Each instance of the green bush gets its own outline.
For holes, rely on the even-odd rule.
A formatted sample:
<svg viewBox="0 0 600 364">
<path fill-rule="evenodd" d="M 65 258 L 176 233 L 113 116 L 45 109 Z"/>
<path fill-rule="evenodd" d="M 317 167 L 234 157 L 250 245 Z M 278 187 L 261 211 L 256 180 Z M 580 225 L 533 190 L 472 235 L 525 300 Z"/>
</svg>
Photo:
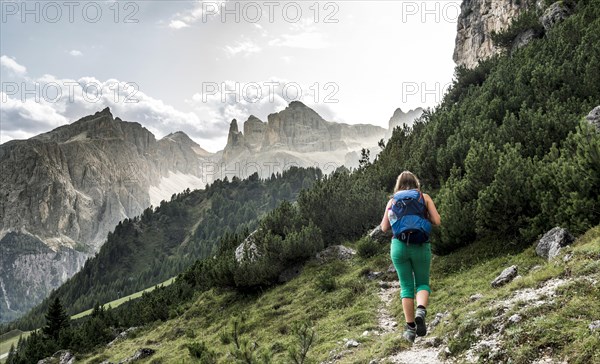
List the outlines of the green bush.
<svg viewBox="0 0 600 364">
<path fill-rule="evenodd" d="M 371 257 L 375 255 L 379 252 L 380 246 L 378 242 L 367 236 L 359 240 L 357 244 L 357 252 L 359 256 L 363 258 L 367 258 Z"/>
<path fill-rule="evenodd" d="M 316 284 L 318 289 L 324 292 L 332 292 L 336 290 L 337 288 L 337 281 L 335 277 L 336 276 L 331 275 L 331 272 L 327 271 L 325 271 L 318 275 Z"/>
<path fill-rule="evenodd" d="M 190 356 L 198 360 L 199 363 L 204 364 L 213 364 L 217 362 L 216 355 L 213 351 L 208 348 L 204 342 L 195 342 L 193 343 L 187 344 L 187 346 Z"/>
</svg>

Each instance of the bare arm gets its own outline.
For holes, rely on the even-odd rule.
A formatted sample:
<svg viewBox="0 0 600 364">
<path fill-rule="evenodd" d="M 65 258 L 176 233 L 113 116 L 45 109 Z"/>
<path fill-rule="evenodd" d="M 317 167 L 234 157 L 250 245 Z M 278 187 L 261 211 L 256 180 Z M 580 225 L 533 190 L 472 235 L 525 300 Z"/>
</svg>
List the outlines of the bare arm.
<svg viewBox="0 0 600 364">
<path fill-rule="evenodd" d="M 441 219 L 439 214 L 433 201 L 429 195 L 427 194 L 423 194 L 425 200 L 428 213 L 428 216 L 430 221 L 433 225 L 438 226 L 441 224 Z"/>
<path fill-rule="evenodd" d="M 390 199 L 386 206 L 382 220 L 380 224 L 382 231 L 386 232 L 387 231 L 391 228 L 389 220 L 387 213 L 388 209 L 390 208 L 392 203 L 392 199 Z"/>
</svg>

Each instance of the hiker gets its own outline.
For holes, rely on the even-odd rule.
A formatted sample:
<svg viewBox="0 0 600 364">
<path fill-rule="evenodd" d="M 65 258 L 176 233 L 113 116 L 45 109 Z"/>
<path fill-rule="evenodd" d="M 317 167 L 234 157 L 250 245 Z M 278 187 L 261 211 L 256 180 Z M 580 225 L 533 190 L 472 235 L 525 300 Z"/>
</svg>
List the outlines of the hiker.
<svg viewBox="0 0 600 364">
<path fill-rule="evenodd" d="M 406 322 L 406 326 L 403 337 L 413 343 L 416 336 L 426 336 L 425 316 L 430 292 L 429 280 L 431 256 L 431 249 L 429 238 L 432 224 L 437 226 L 441 224 L 440 216 L 431 197 L 421 192 L 418 178 L 412 172 L 404 171 L 398 176 L 394 190 L 394 194 L 387 204 L 381 223 L 381 230 L 386 231 L 392 229 L 394 235 L 391 242 L 390 255 L 400 281 L 402 305 Z M 415 290 L 417 304 L 416 315 L 414 307 Z"/>
</svg>

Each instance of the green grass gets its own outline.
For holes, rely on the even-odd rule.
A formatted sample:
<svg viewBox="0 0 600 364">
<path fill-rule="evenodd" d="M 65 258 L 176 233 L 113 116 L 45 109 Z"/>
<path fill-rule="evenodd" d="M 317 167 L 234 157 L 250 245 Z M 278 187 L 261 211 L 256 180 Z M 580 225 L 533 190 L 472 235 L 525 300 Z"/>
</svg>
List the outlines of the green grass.
<svg viewBox="0 0 600 364">
<path fill-rule="evenodd" d="M 514 249 L 495 250 L 496 242 L 483 240 L 448 256 L 436 256 L 432 263 L 432 293 L 428 316 L 432 319 L 436 313 L 448 311 L 448 316 L 429 335 L 445 338 L 453 356 L 459 360 L 477 339 L 476 332 L 490 333 L 496 331 L 498 316 L 508 317 L 515 312 L 524 317 L 520 323 L 506 326 L 501 347 L 505 353 L 498 359 L 527 364 L 542 354 L 575 363 L 600 362 L 600 335 L 590 333 L 587 325 L 600 317 L 600 290 L 586 278 L 600 280 L 600 227 L 596 227 L 581 237 L 570 247 L 564 248 L 560 256 L 549 263 L 536 255 L 533 246 L 519 252 Z M 205 347 L 216 354 L 219 363 L 228 363 L 234 360 L 229 354 L 232 344 L 228 334 L 234 317 L 245 317 L 241 337 L 256 343 L 259 352 L 269 351 L 275 363 L 290 363 L 287 352 L 294 342 L 292 330 L 294 323 L 308 321 L 317 332 L 317 340 L 309 352 L 309 358 L 314 362 L 328 360 L 331 350 L 342 351 L 344 338 L 357 340 L 361 345 L 340 359 L 338 363 L 367 363 L 374 358 L 382 359 L 409 348 L 398 333 L 362 336 L 363 332 L 377 329 L 377 309 L 380 305 L 377 282 L 365 279 L 368 270 L 385 272 L 390 263 L 386 245 L 382 245 L 375 256 L 367 258 L 356 257 L 346 262 L 336 261 L 321 265 L 314 261 L 307 263 L 302 274 L 289 282 L 253 295 L 247 295 L 225 290 L 213 290 L 197 294 L 194 300 L 179 308 L 180 316 L 166 322 L 156 322 L 135 333 L 133 337 L 79 358 L 85 363 L 98 363 L 104 360 L 117 362 L 131 355 L 141 347 L 152 347 L 157 353 L 147 362 L 164 363 L 194 362 L 187 347 Z M 558 289 L 555 297 L 536 307 L 517 304 L 504 313 L 495 308 L 497 303 L 510 297 L 518 290 L 539 287 L 552 278 L 573 279 Z M 520 278 L 500 288 L 492 288 L 490 282 L 506 267 L 514 264 L 518 266 Z M 397 296 L 392 303 L 392 312 L 401 322 L 402 312 L 400 300 Z M 476 292 L 484 297 L 474 302 L 468 298 Z M 562 258 L 567 253 L 573 257 L 565 263 Z M 345 244 L 356 248 L 357 243 Z M 388 273 L 387 278 L 396 278 Z"/>
<path fill-rule="evenodd" d="M 177 277 L 173 277 L 161 283 L 146 289 L 112 301 L 104 304 L 103 306 L 106 308 L 109 306 L 115 308 L 128 301 L 141 297 L 144 293 L 153 291 L 156 287 L 163 286 L 167 286 L 174 282 Z M 84 317 L 92 313 L 93 309 L 89 309 L 79 313 L 75 315 L 71 316 L 71 319 L 76 319 Z"/>
<path fill-rule="evenodd" d="M 21 336 L 25 337 L 29 336 L 30 332 L 23 332 L 19 330 L 12 330 L 0 336 L 0 356 L 1 356 L 9 352 L 12 345 L 16 346 Z M 6 359 L 1 359 L 0 362 L 4 363 Z"/>
</svg>

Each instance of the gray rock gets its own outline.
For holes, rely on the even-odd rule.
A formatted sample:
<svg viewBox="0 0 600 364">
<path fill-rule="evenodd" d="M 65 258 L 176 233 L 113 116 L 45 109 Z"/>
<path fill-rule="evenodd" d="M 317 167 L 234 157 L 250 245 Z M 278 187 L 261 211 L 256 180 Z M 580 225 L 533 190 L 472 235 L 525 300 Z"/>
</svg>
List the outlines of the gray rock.
<svg viewBox="0 0 600 364">
<path fill-rule="evenodd" d="M 392 264 L 391 263 L 387 270 L 387 273 L 396 273 L 396 270 L 394 265 Z"/>
<path fill-rule="evenodd" d="M 588 327 L 589 327 L 590 331 L 593 332 L 600 331 L 600 320 L 596 320 L 596 321 L 591 322 Z"/>
<path fill-rule="evenodd" d="M 384 243 L 389 243 L 392 238 L 393 235 L 390 229 L 386 232 L 384 232 L 381 228 L 381 226 L 378 226 L 372 230 L 368 235 L 369 237 L 378 242 L 383 244 Z"/>
<path fill-rule="evenodd" d="M 592 125 L 599 131 L 600 131 L 600 106 L 597 106 L 593 109 L 592 109 L 586 117 L 586 120 Z"/>
<path fill-rule="evenodd" d="M 120 341 L 125 339 L 133 332 L 139 328 L 137 327 L 131 327 L 126 330 L 120 333 L 109 343 L 106 345 L 109 347 L 113 346 L 115 344 Z"/>
<path fill-rule="evenodd" d="M 322 263 L 336 259 L 339 260 L 350 260 L 356 255 L 356 251 L 350 248 L 346 247 L 342 245 L 334 245 L 328 247 L 324 250 L 316 254 L 317 260 Z"/>
<path fill-rule="evenodd" d="M 560 227 L 555 227 L 546 233 L 539 241 L 536 247 L 536 254 L 541 257 L 545 258 L 549 260 L 557 256 L 561 248 L 571 244 L 574 240 L 574 237 L 570 234 L 568 230 Z"/>
<path fill-rule="evenodd" d="M 146 358 L 151 356 L 155 354 L 155 350 L 154 349 L 146 348 L 140 348 L 130 357 L 127 358 L 119 362 L 119 364 L 132 363 Z"/>
<path fill-rule="evenodd" d="M 441 321 L 448 313 L 448 311 L 447 311 L 443 313 L 437 313 L 433 320 L 430 322 L 429 326 L 429 330 L 431 330 L 437 326 Z"/>
<path fill-rule="evenodd" d="M 508 318 L 508 323 L 513 324 L 515 324 L 521 321 L 522 319 L 522 317 L 518 314 L 514 314 Z"/>
<path fill-rule="evenodd" d="M 474 294 L 469 297 L 469 301 L 473 302 L 481 299 L 485 296 L 481 295 L 483 294 L 477 293 L 475 294 Z"/>
<path fill-rule="evenodd" d="M 557 1 L 549 6 L 544 12 L 540 19 L 540 21 L 546 31 L 550 30 L 553 26 L 567 18 L 571 14 L 571 10 L 566 7 L 563 1 Z"/>
<path fill-rule="evenodd" d="M 503 0 L 470 0 L 468 1 L 462 1 L 460 14 L 457 20 L 457 30 L 453 58 L 458 66 L 464 66 L 468 68 L 473 68 L 477 66 L 479 62 L 501 52 L 502 48 L 496 46 L 493 42 L 491 36 L 492 32 L 500 32 L 508 28 L 513 20 L 519 17 L 519 15 L 529 10 L 534 0 L 509 1 Z"/>
<path fill-rule="evenodd" d="M 358 347 L 359 345 L 359 344 L 356 340 L 350 339 L 346 341 L 344 346 L 347 348 Z"/>
<path fill-rule="evenodd" d="M 511 54 L 513 53 L 520 48 L 524 47 L 526 45 L 539 36 L 537 32 L 533 29 L 528 29 L 517 35 L 517 36 L 513 41 L 510 52 Z"/>
<path fill-rule="evenodd" d="M 382 275 L 384 274 L 381 272 L 369 272 L 366 277 L 368 277 L 366 278 L 372 280 L 376 279 Z"/>
<path fill-rule="evenodd" d="M 235 258 L 237 263 L 241 263 L 244 259 L 248 259 L 249 262 L 253 262 L 261 256 L 260 252 L 258 250 L 256 243 L 256 239 L 255 235 L 258 231 L 258 229 L 250 234 L 237 248 L 236 246 L 235 254 Z"/>
<path fill-rule="evenodd" d="M 492 287 L 496 288 L 506 284 L 512 281 L 517 275 L 517 267 L 518 266 L 514 265 L 503 270 L 500 275 L 495 278 L 491 283 Z"/>
<path fill-rule="evenodd" d="M 60 350 L 55 353 L 50 357 L 45 358 L 38 361 L 37 364 L 75 364 L 76 358 L 74 354 L 67 350 Z"/>
</svg>

